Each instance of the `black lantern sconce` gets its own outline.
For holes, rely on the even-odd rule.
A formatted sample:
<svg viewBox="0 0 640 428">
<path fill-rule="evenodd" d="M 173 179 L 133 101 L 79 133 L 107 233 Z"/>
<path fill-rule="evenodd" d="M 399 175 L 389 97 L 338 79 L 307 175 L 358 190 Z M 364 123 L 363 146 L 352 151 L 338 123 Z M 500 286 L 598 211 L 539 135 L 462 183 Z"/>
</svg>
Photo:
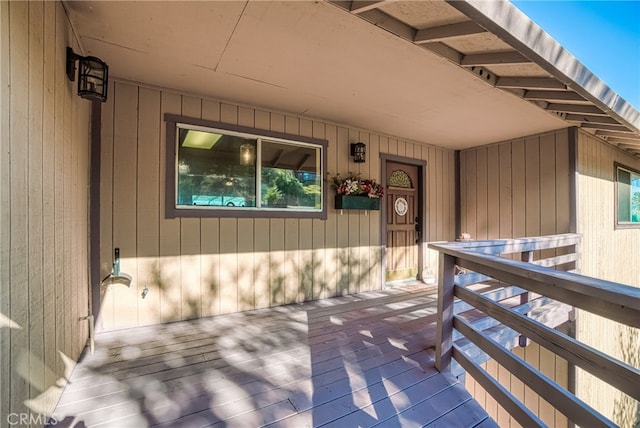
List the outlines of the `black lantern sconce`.
<svg viewBox="0 0 640 428">
<path fill-rule="evenodd" d="M 254 164 L 255 154 L 255 149 L 253 145 L 248 143 L 240 145 L 240 164 L 244 166 L 251 166 Z"/>
<path fill-rule="evenodd" d="M 366 159 L 366 146 L 365 144 L 361 142 L 356 142 L 358 143 L 351 143 L 350 150 L 351 148 L 351 156 L 353 156 L 353 161 L 356 163 L 364 163 Z"/>
<path fill-rule="evenodd" d="M 72 48 L 67 47 L 67 53 L 66 72 L 68 77 L 71 81 L 75 81 L 76 67 L 74 62 L 79 61 L 78 78 L 78 95 L 83 98 L 95 101 L 105 102 L 107 98 L 108 70 L 107 64 L 103 61 L 96 57 L 90 56 L 85 57 L 75 54 Z"/>
</svg>

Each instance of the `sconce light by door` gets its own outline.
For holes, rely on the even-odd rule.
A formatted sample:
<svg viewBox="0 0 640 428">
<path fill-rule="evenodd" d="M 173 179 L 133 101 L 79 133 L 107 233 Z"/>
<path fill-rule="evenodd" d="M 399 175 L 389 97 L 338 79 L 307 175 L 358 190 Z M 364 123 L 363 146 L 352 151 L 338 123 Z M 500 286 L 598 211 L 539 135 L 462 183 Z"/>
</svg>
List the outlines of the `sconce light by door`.
<svg viewBox="0 0 640 428">
<path fill-rule="evenodd" d="M 254 164 L 255 154 L 255 147 L 251 144 L 245 143 L 240 146 L 240 164 L 244 166 L 251 166 Z"/>
<path fill-rule="evenodd" d="M 75 81 L 76 67 L 74 62 L 79 61 L 78 78 L 78 95 L 83 98 L 95 101 L 105 102 L 107 98 L 108 70 L 107 64 L 98 58 L 91 56 L 84 57 L 74 53 L 72 48 L 67 47 L 66 72 L 69 80 Z"/>
<path fill-rule="evenodd" d="M 353 156 L 353 161 L 356 163 L 361 163 L 365 162 L 366 156 L 366 146 L 365 144 L 361 142 L 356 142 L 358 143 L 351 143 L 351 156 Z"/>
</svg>

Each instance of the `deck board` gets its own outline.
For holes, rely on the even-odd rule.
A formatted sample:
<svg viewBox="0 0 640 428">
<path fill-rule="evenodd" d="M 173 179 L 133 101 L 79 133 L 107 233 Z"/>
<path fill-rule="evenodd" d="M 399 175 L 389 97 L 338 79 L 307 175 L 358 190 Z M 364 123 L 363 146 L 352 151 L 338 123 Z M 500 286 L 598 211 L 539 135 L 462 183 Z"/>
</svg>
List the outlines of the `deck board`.
<svg viewBox="0 0 640 428">
<path fill-rule="evenodd" d="M 98 334 L 95 354 L 85 356 L 75 369 L 54 414 L 59 426 L 114 427 L 235 427 L 280 426 L 284 427 L 425 425 L 472 426 L 482 423 L 491 426 L 486 414 L 454 377 L 438 373 L 433 364 L 436 312 L 436 297 L 433 291 L 389 289 L 304 303 Z"/>
</svg>

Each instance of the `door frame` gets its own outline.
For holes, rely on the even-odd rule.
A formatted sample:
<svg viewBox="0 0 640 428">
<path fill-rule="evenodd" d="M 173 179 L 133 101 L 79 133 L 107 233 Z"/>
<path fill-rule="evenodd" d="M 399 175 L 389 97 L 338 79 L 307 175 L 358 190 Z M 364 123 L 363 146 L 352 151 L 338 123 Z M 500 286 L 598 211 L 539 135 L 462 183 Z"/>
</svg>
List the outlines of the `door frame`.
<svg viewBox="0 0 640 428">
<path fill-rule="evenodd" d="M 418 246 L 418 279 L 422 279 L 422 271 L 424 270 L 426 257 L 426 238 L 428 235 L 428 225 L 425 220 L 427 211 L 426 206 L 427 197 L 426 193 L 427 189 L 426 174 L 427 161 L 425 160 L 412 158 L 385 153 L 380 153 L 381 183 L 386 189 L 388 186 L 386 181 L 387 165 L 388 161 L 395 162 L 418 167 L 418 211 L 417 216 L 422 226 L 422 232 Z M 386 268 L 387 264 L 386 255 L 387 238 L 386 229 L 387 218 L 386 208 L 381 208 L 380 223 L 380 231 L 382 255 L 381 282 L 383 289 L 386 284 Z"/>
</svg>

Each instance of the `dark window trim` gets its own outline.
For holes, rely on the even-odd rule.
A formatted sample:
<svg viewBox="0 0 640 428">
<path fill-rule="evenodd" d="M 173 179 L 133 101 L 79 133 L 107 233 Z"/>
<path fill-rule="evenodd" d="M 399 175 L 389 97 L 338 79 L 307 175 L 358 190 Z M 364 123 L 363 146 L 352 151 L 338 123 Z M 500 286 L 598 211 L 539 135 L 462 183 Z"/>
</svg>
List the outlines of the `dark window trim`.
<svg viewBox="0 0 640 428">
<path fill-rule="evenodd" d="M 615 201 L 614 208 L 615 209 L 614 214 L 614 230 L 623 229 L 640 229 L 640 223 L 619 223 L 618 218 L 619 201 L 618 198 L 618 187 L 619 183 L 618 178 L 618 169 L 621 168 L 636 174 L 640 176 L 640 171 L 636 169 L 623 164 L 618 162 L 614 162 L 614 181 L 615 185 L 614 194 Z"/>
<path fill-rule="evenodd" d="M 176 150 L 176 125 L 180 123 L 254 135 L 258 137 L 263 137 L 311 144 L 321 146 L 322 150 L 322 175 L 326 173 L 328 140 L 298 135 L 276 132 L 268 130 L 194 118 L 171 114 L 165 114 L 164 119 L 166 123 L 166 157 L 165 214 L 166 218 L 220 218 L 224 217 L 243 218 L 296 218 L 327 219 L 327 191 L 326 178 L 322 176 L 323 189 L 322 196 L 322 210 L 310 212 L 287 210 L 247 209 L 226 209 L 222 210 L 208 209 L 202 209 L 176 208 L 175 204 Z"/>
</svg>

